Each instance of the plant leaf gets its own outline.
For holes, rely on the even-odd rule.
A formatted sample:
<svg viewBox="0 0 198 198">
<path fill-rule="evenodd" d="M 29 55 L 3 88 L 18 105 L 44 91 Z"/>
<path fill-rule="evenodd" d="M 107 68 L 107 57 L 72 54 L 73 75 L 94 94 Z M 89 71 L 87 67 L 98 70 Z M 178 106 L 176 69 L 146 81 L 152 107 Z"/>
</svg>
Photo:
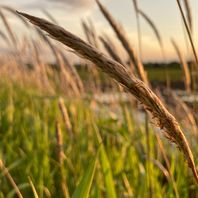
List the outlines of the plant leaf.
<svg viewBox="0 0 198 198">
<path fill-rule="evenodd" d="M 96 164 L 97 160 L 97 155 L 96 158 L 90 163 L 88 168 L 87 169 L 80 182 L 73 194 L 72 197 L 73 198 L 88 198 L 91 187 L 92 184 L 95 171 Z"/>
</svg>

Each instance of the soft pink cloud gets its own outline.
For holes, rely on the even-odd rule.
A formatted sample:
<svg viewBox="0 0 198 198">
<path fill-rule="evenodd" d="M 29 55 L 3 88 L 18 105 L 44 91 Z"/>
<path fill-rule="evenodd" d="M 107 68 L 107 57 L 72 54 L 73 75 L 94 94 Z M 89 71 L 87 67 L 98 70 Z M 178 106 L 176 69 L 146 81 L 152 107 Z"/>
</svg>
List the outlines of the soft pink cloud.
<svg viewBox="0 0 198 198">
<path fill-rule="evenodd" d="M 89 8 L 96 2 L 93 0 L 50 0 L 48 1 L 55 2 L 60 2 L 70 7 L 75 9 L 78 8 Z"/>
</svg>

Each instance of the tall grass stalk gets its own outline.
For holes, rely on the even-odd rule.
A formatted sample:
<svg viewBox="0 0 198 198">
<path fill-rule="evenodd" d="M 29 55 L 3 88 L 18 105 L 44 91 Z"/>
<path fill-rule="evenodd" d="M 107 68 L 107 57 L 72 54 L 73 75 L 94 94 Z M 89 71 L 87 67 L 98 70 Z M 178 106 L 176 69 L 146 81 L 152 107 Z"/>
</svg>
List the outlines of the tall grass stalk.
<svg viewBox="0 0 198 198">
<path fill-rule="evenodd" d="M 9 44 L 9 40 L 5 33 L 2 31 L 0 31 L 0 37 L 4 40 L 6 44 Z"/>
<path fill-rule="evenodd" d="M 191 30 L 191 34 L 193 31 L 193 24 L 192 17 L 193 19 L 191 9 L 190 5 L 189 0 L 183 0 L 186 11 L 187 18 L 190 30 Z"/>
<path fill-rule="evenodd" d="M 178 6 L 183 20 L 188 36 L 191 46 L 192 50 L 195 60 L 196 64 L 196 68 L 198 68 L 198 59 L 196 49 L 194 45 L 193 39 L 192 36 L 191 31 L 188 24 L 184 14 L 184 12 L 182 8 L 181 4 L 179 0 L 176 0 Z"/>
<path fill-rule="evenodd" d="M 156 132 L 155 135 L 157 140 L 158 146 L 162 155 L 162 157 L 163 157 L 167 168 L 168 174 L 170 178 L 173 185 L 173 187 L 175 194 L 176 198 L 179 198 L 179 194 L 175 180 L 175 179 L 171 171 L 171 166 L 168 158 L 163 144 L 158 134 Z"/>
<path fill-rule="evenodd" d="M 138 44 L 139 50 L 139 54 L 141 61 L 142 59 L 142 36 L 140 24 L 139 11 L 138 13 L 139 7 L 138 9 L 138 4 L 137 0 L 132 0 L 135 12 L 136 19 L 137 29 Z"/>
<path fill-rule="evenodd" d="M 153 31 L 156 37 L 159 44 L 159 45 L 161 52 L 164 63 L 166 64 L 167 60 L 166 61 L 166 56 L 163 42 L 162 38 L 158 29 L 154 23 L 147 14 L 140 9 L 138 9 L 138 12 L 149 25 Z M 166 84 L 167 88 L 170 89 L 170 80 L 168 72 L 166 65 L 165 64 L 164 70 L 165 68 Z"/>
<path fill-rule="evenodd" d="M 8 170 L 5 166 L 2 160 L 0 158 L 0 169 L 6 177 L 14 189 L 18 197 L 19 198 L 23 198 L 23 197 L 17 185 L 11 175 Z"/>
<path fill-rule="evenodd" d="M 146 73 L 144 69 L 144 67 L 132 46 L 131 45 L 128 39 L 125 34 L 123 29 L 116 21 L 107 9 L 101 4 L 99 0 L 96 0 L 97 3 L 101 11 L 112 27 L 121 43 L 128 54 L 130 58 L 130 59 L 134 65 L 140 79 L 144 82 L 148 84 L 149 83 L 147 77 Z"/>
<path fill-rule="evenodd" d="M 46 15 L 49 20 L 51 20 L 52 23 L 53 21 L 53 23 L 58 25 L 58 23 L 57 21 L 46 9 L 42 9 L 42 12 Z"/>
<path fill-rule="evenodd" d="M 56 122 L 56 132 L 57 148 L 57 153 L 58 159 L 60 170 L 61 183 L 60 184 L 64 198 L 70 198 L 70 196 L 68 188 L 66 184 L 65 172 L 63 166 L 64 159 L 63 144 L 63 140 L 62 133 L 61 129 L 60 124 L 57 120 Z"/>
<path fill-rule="evenodd" d="M 100 69 L 106 73 L 123 86 L 136 98 L 153 117 L 156 126 L 159 126 L 163 133 L 168 139 L 170 142 L 174 142 L 180 150 L 184 155 L 192 171 L 197 183 L 198 181 L 198 177 L 193 155 L 190 148 L 187 140 L 179 124 L 173 115 L 169 113 L 169 112 L 158 97 L 156 95 L 145 83 L 138 79 L 127 70 L 126 67 L 106 56 L 95 48 L 69 32 L 64 29 L 45 20 L 24 13 L 18 12 L 21 15 L 30 20 L 29 21 L 43 30 L 49 33 L 50 36 L 56 40 L 71 48 L 78 54 L 85 59 L 89 60 L 93 63 Z"/>
<path fill-rule="evenodd" d="M 171 41 L 174 48 L 176 52 L 178 57 L 179 57 L 180 62 L 182 66 L 183 71 L 185 76 L 185 87 L 187 92 L 189 93 L 191 90 L 191 79 L 190 72 L 188 66 L 188 64 L 187 64 L 183 55 L 176 42 L 172 39 Z"/>
<path fill-rule="evenodd" d="M 112 58 L 116 61 L 123 65 L 124 65 L 123 61 L 122 61 L 117 52 L 114 45 L 113 44 L 107 36 L 103 37 L 105 36 L 101 37 L 100 38 L 100 39 L 104 47 L 108 53 L 111 57 Z"/>
<path fill-rule="evenodd" d="M 11 40 L 13 44 L 13 46 L 15 46 L 16 48 L 17 42 L 16 37 L 13 31 L 12 30 L 11 26 L 9 25 L 8 21 L 5 16 L 3 12 L 2 11 L 1 9 L 0 12 L 0 16 L 8 33 Z"/>
<path fill-rule="evenodd" d="M 189 122 L 189 124 L 191 128 L 192 134 L 194 134 L 196 137 L 198 130 L 198 129 L 195 117 L 193 114 L 193 112 L 191 108 L 184 102 L 182 100 L 179 96 L 172 91 L 170 91 L 170 95 L 177 104 L 178 105 L 180 106 L 182 110 L 185 114 Z"/>
<path fill-rule="evenodd" d="M 68 112 L 66 107 L 64 103 L 64 100 L 61 98 L 60 98 L 58 103 L 59 107 L 62 117 L 62 119 L 63 119 L 66 130 L 68 133 L 71 139 L 73 137 L 72 126 L 70 121 Z"/>
<path fill-rule="evenodd" d="M 146 165 L 147 163 L 147 169 L 148 183 L 148 187 L 149 197 L 152 198 L 153 192 L 153 186 L 151 176 L 152 175 L 151 172 L 151 155 L 150 140 L 149 124 L 149 116 L 147 112 L 145 110 L 145 126 L 146 138 L 147 154 L 147 160 Z"/>
<path fill-rule="evenodd" d="M 20 20 L 25 26 L 25 28 L 26 26 L 29 30 L 30 26 L 27 22 L 28 21 L 24 20 L 24 18 L 18 15 L 17 14 L 15 10 L 15 9 L 12 8 L 8 6 L 2 5 L 0 5 L 0 9 L 4 10 L 11 13 L 12 14 Z"/>
</svg>

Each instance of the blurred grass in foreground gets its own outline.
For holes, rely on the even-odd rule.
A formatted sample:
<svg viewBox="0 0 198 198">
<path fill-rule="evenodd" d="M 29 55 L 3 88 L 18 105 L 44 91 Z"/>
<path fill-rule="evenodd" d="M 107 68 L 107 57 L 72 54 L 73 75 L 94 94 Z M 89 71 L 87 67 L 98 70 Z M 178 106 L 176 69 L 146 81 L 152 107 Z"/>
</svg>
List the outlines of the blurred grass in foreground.
<svg viewBox="0 0 198 198">
<path fill-rule="evenodd" d="M 65 185 L 68 186 L 70 197 L 85 174 L 92 174 L 85 171 L 89 165 L 92 171 L 94 166 L 90 164 L 97 152 L 100 151 L 97 161 L 92 186 L 88 181 L 87 185 L 91 185 L 90 197 L 148 197 L 148 174 L 152 183 L 152 190 L 156 197 L 175 197 L 173 186 L 170 179 L 166 177 L 166 166 L 156 142 L 155 131 L 149 127 L 150 133 L 149 143 L 150 147 L 150 168 L 148 173 L 148 167 L 146 139 L 144 123 L 138 124 L 133 116 L 136 115 L 130 104 L 121 103 L 115 107 L 120 109 L 120 115 L 113 113 L 113 105 L 108 107 L 108 112 L 102 107 L 101 103 L 96 111 L 96 101 L 88 100 L 65 100 L 65 104 L 68 110 L 72 126 L 73 138 L 70 137 L 66 129 L 60 112 L 58 106 L 58 97 L 37 97 L 41 94 L 34 90 L 24 89 L 18 86 L 5 83 L 1 83 L 0 90 L 0 155 L 13 178 L 24 197 L 34 197 L 30 183 L 28 178 L 30 178 L 39 197 L 64 197 L 61 190 L 60 171 L 60 165 L 58 162 L 55 126 L 55 120 L 59 121 L 62 132 L 64 158 L 62 166 L 62 173 L 65 177 Z M 183 197 L 187 197 L 190 195 L 196 196 L 197 187 L 193 186 L 193 179 L 182 155 L 173 148 L 169 146 L 166 147 L 167 141 L 163 139 L 166 149 L 167 156 L 170 160 L 171 173 L 174 177 L 179 194 Z M 0 177 L 0 197 L 15 197 L 15 192 L 6 177 L 1 172 Z M 192 145 L 192 150 L 195 151 L 196 147 Z"/>
</svg>

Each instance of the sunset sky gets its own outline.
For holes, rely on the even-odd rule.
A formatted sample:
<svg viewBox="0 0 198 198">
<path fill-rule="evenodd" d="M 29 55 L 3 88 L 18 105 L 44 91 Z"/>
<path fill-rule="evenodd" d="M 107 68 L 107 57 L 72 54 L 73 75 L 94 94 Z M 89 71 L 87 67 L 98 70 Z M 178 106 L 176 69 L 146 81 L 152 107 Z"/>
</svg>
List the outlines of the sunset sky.
<svg viewBox="0 0 198 198">
<path fill-rule="evenodd" d="M 97 29 L 98 34 L 106 33 L 113 37 L 114 33 L 100 12 L 94 0 L 0 0 L 0 4 L 10 6 L 15 9 L 32 14 L 37 16 L 44 17 L 41 9 L 45 9 L 54 16 L 61 26 L 83 38 L 84 38 L 81 26 L 81 19 L 91 18 Z M 139 6 L 155 23 L 162 36 L 166 51 L 167 59 L 173 60 L 177 57 L 170 42 L 170 38 L 174 38 L 179 44 L 182 49 L 186 52 L 185 42 L 182 24 L 179 11 L 175 0 L 138 0 Z M 138 52 L 137 37 L 137 31 L 134 10 L 132 0 L 102 0 L 103 4 L 107 7 L 112 14 L 124 27 L 132 44 Z M 162 58 L 158 44 L 152 31 L 148 25 L 141 19 L 141 23 L 143 42 L 143 57 L 144 61 L 160 61 Z M 191 5 L 193 15 L 194 35 L 195 43 L 198 45 L 196 41 L 198 37 L 198 24 L 195 22 L 198 21 L 198 0 L 189 0 Z M 9 17 L 9 22 L 13 25 L 14 31 L 18 34 L 23 34 L 25 31 L 23 25 L 11 15 L 5 15 Z M 115 40 L 119 49 L 122 46 Z"/>
</svg>

